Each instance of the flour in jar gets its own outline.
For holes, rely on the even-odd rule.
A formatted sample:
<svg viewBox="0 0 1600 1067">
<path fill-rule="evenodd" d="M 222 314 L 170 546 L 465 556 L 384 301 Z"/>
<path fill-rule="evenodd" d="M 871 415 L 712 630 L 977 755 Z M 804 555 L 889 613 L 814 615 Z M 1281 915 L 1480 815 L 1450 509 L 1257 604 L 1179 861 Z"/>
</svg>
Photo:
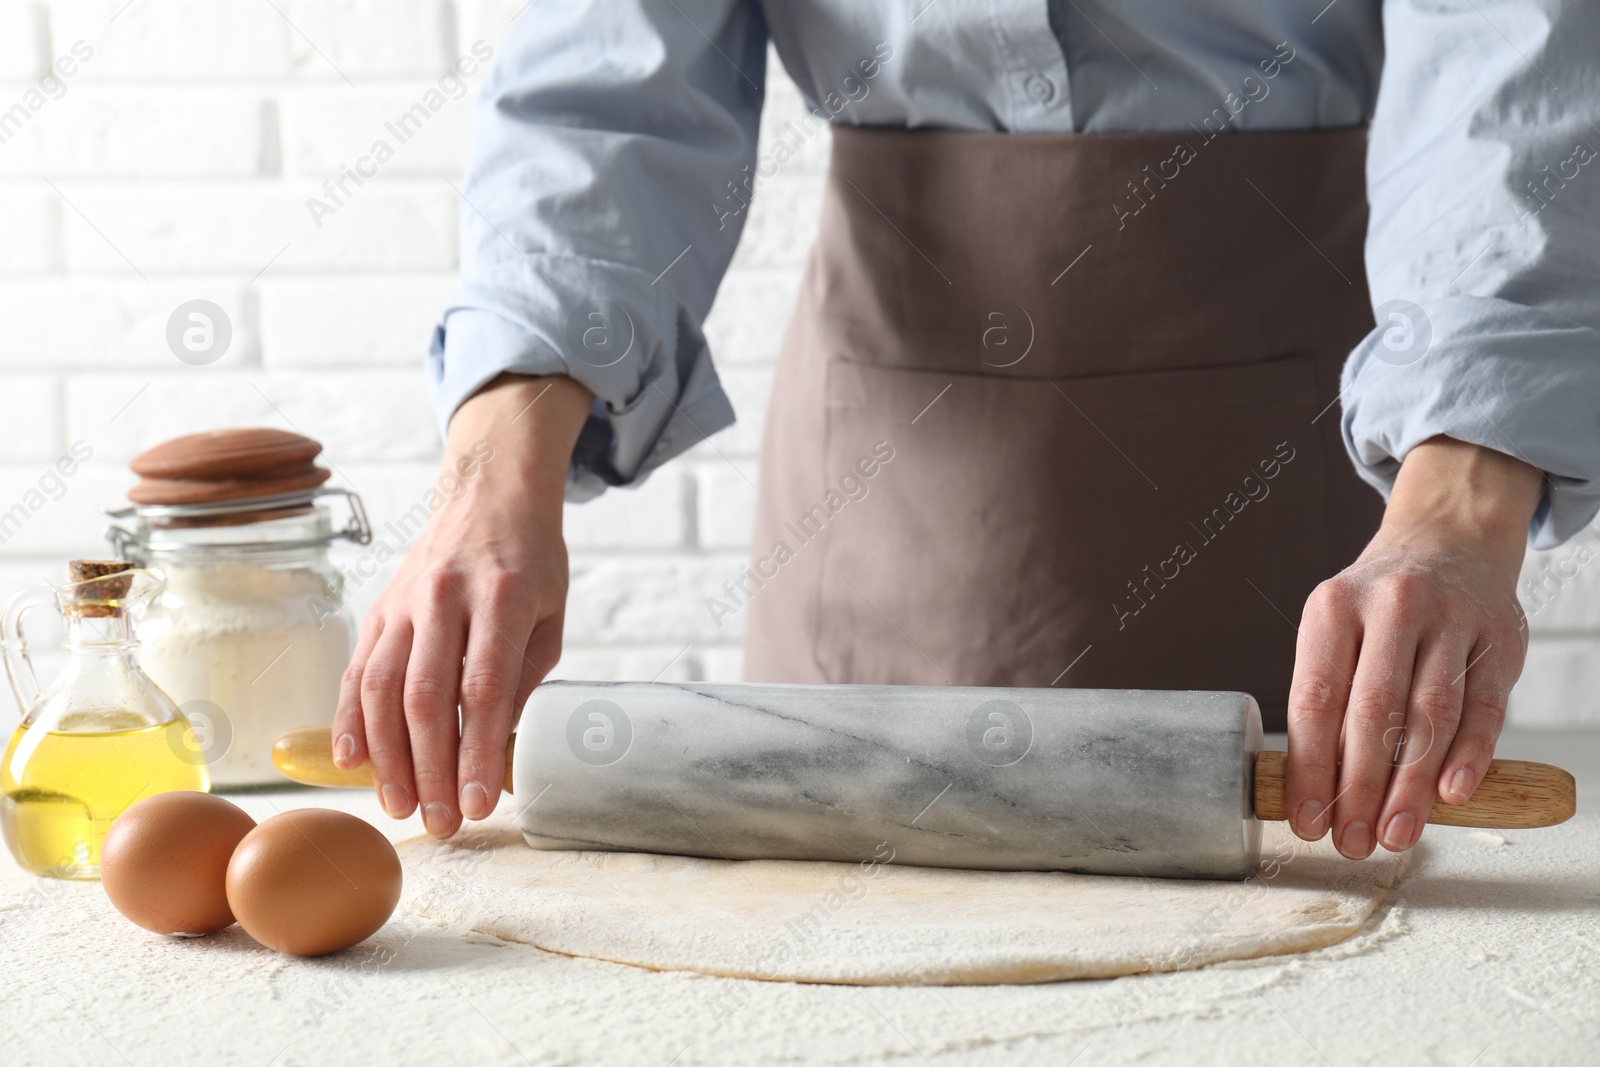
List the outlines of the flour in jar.
<svg viewBox="0 0 1600 1067">
<path fill-rule="evenodd" d="M 326 571 L 302 566 L 275 567 L 257 562 L 217 562 L 159 565 L 168 578 L 166 588 L 138 625 L 140 667 L 190 716 L 214 785 L 231 786 L 284 782 L 270 762 L 271 745 L 279 734 L 294 727 L 331 722 L 337 703 L 339 681 L 352 649 L 353 632 L 347 614 L 337 610 L 342 590 Z"/>
</svg>

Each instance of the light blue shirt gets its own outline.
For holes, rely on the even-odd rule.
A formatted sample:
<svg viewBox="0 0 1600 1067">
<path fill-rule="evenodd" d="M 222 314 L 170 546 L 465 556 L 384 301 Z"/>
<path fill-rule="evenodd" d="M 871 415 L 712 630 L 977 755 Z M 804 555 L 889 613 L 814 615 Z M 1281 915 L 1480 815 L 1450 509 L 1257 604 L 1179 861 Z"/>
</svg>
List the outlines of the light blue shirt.
<svg viewBox="0 0 1600 1067">
<path fill-rule="evenodd" d="M 634 482 L 734 420 L 701 329 L 747 213 L 740 207 L 775 162 L 755 155 L 769 40 L 815 113 L 833 122 L 898 127 L 1035 132 L 1322 128 L 1369 123 L 1367 276 L 1379 325 L 1354 351 L 1344 371 L 1342 424 L 1348 449 L 1363 477 L 1386 493 L 1408 449 L 1439 433 L 1513 454 L 1548 472 L 1546 492 L 1530 532 L 1536 547 L 1551 547 L 1575 533 L 1600 509 L 1600 60 L 1600 4 L 1590 0 L 1209 0 L 1202 2 L 1070 0 L 540 0 L 518 18 L 482 94 L 462 206 L 462 284 L 437 328 L 427 364 L 440 423 L 496 373 L 570 374 L 598 397 L 568 475 L 570 500 Z"/>
</svg>

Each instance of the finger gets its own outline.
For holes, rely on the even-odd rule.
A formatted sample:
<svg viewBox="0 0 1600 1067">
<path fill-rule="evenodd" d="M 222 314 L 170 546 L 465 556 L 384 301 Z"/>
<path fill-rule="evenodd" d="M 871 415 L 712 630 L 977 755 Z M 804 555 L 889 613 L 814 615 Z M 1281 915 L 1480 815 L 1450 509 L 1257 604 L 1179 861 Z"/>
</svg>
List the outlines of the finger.
<svg viewBox="0 0 1600 1067">
<path fill-rule="evenodd" d="M 365 666 L 360 680 L 361 712 L 365 727 L 365 739 L 380 804 L 391 818 L 406 818 L 415 808 L 415 792 L 410 743 L 404 716 L 402 691 L 412 646 L 412 625 L 409 619 L 388 620 Z"/>
<path fill-rule="evenodd" d="M 337 710 L 331 727 L 332 751 L 335 765 L 344 769 L 356 767 L 365 762 L 368 756 L 361 702 L 361 682 L 367 661 L 384 628 L 384 617 L 374 608 L 364 621 L 358 641 L 341 679 Z"/>
<path fill-rule="evenodd" d="M 1437 784 L 1440 797 L 1450 804 L 1460 804 L 1470 798 L 1487 771 L 1505 718 L 1510 691 L 1521 669 L 1524 653 L 1522 645 L 1503 641 L 1498 647 L 1486 636 L 1474 647 L 1468 660 L 1460 726 L 1443 761 Z"/>
<path fill-rule="evenodd" d="M 553 617 L 538 624 L 523 655 L 522 672 L 513 703 L 511 725 L 516 725 L 534 689 L 546 679 L 556 667 L 560 657 L 562 636 L 563 616 L 559 612 Z"/>
<path fill-rule="evenodd" d="M 1340 730 L 1356 666 L 1360 637 L 1360 619 L 1353 606 L 1342 600 L 1336 586 L 1324 584 L 1308 600 L 1300 628 L 1288 707 L 1288 748 L 1286 802 L 1292 830 L 1304 840 L 1318 840 L 1327 832 L 1336 785 Z"/>
<path fill-rule="evenodd" d="M 457 776 L 460 723 L 458 704 L 462 662 L 466 638 L 467 605 L 449 580 L 441 576 L 438 587 L 431 590 L 416 625 L 416 633 L 404 683 L 404 719 L 409 733 L 415 781 L 425 829 L 436 838 L 450 837 L 460 825 Z"/>
<path fill-rule="evenodd" d="M 514 715 L 513 702 L 519 682 L 532 618 L 516 609 L 517 599 L 497 592 L 485 598 L 468 621 L 467 646 L 460 687 L 461 741 L 458 770 L 460 785 L 460 811 L 469 819 L 480 819 L 491 813 L 504 785 L 505 750 Z"/>
<path fill-rule="evenodd" d="M 564 623 L 564 605 L 551 616 L 537 623 L 523 655 L 522 670 L 513 703 L 513 728 L 518 721 L 534 689 L 548 678 L 556 667 L 560 658 Z"/>
<path fill-rule="evenodd" d="M 1364 636 L 1344 725 L 1343 750 L 1333 825 L 1333 840 L 1341 855 L 1357 860 L 1370 854 L 1374 846 L 1376 820 L 1391 777 L 1394 728 L 1403 727 L 1417 649 L 1417 635 L 1392 615 L 1369 626 Z"/>
<path fill-rule="evenodd" d="M 1379 842 L 1388 850 L 1398 852 L 1412 847 L 1420 836 L 1435 797 L 1439 771 L 1459 724 L 1464 688 L 1465 667 L 1472 640 L 1466 633 L 1435 633 L 1425 638 L 1419 651 L 1408 699 L 1404 729 L 1385 733 L 1384 746 L 1393 749 L 1393 741 L 1400 744 L 1386 798 L 1377 822 Z"/>
</svg>

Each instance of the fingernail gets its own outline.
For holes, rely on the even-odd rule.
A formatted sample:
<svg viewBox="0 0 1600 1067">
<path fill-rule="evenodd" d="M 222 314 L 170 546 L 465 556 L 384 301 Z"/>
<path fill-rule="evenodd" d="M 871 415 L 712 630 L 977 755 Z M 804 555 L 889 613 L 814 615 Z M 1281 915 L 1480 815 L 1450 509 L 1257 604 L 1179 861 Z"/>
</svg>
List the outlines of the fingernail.
<svg viewBox="0 0 1600 1067">
<path fill-rule="evenodd" d="M 463 814 L 470 818 L 477 819 L 486 816 L 489 812 L 490 806 L 486 790 L 482 785 L 475 781 L 469 781 L 462 789 L 460 797 Z"/>
<path fill-rule="evenodd" d="M 1353 820 L 1346 825 L 1338 842 L 1338 851 L 1348 858 L 1355 859 L 1365 858 L 1371 852 L 1373 845 L 1372 834 L 1369 826 L 1364 820 Z"/>
<path fill-rule="evenodd" d="M 1298 834 L 1309 839 L 1313 839 L 1321 834 L 1318 824 L 1324 813 L 1324 808 L 1320 801 L 1313 799 L 1306 799 L 1300 806 L 1297 812 L 1294 828 Z"/>
<path fill-rule="evenodd" d="M 340 735 L 335 744 L 334 751 L 334 758 L 335 764 L 342 768 L 347 766 L 354 756 L 356 743 L 354 737 L 350 734 L 346 733 Z"/>
<path fill-rule="evenodd" d="M 449 809 L 443 803 L 431 802 L 424 805 L 422 814 L 425 827 L 430 835 L 441 838 L 448 836 L 452 832 L 449 828 L 450 816 Z"/>
<path fill-rule="evenodd" d="M 1383 836 L 1383 842 L 1386 848 L 1392 851 L 1402 851 L 1411 847 L 1414 842 L 1414 835 L 1416 827 L 1416 820 L 1412 812 L 1404 811 L 1396 814 L 1388 820 Z"/>
<path fill-rule="evenodd" d="M 1456 771 L 1451 780 L 1451 791 L 1458 800 L 1464 801 L 1470 798 L 1475 788 L 1474 776 L 1470 768 L 1462 767 Z"/>
<path fill-rule="evenodd" d="M 408 794 L 404 787 L 393 783 L 383 784 L 380 790 L 380 803 L 389 817 L 398 819 L 406 817 Z"/>
</svg>

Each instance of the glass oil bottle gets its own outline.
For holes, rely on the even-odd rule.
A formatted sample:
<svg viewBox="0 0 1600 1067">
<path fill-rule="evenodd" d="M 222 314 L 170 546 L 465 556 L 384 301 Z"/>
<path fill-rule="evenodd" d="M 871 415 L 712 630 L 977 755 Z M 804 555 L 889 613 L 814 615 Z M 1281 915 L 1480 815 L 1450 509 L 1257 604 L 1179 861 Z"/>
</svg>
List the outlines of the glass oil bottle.
<svg viewBox="0 0 1600 1067">
<path fill-rule="evenodd" d="M 137 667 L 131 617 L 161 589 L 160 577 L 123 561 L 78 561 L 70 563 L 70 582 L 56 589 L 28 590 L 12 599 L 3 619 L 5 666 L 24 716 L 0 758 L 0 830 L 17 863 L 36 874 L 64 878 L 98 878 L 100 845 L 114 818 L 138 799 L 165 791 L 210 789 L 204 757 L 178 707 Z M 40 692 L 20 625 L 28 609 L 51 601 L 60 613 L 66 628 L 67 665 L 52 685 Z"/>
</svg>

